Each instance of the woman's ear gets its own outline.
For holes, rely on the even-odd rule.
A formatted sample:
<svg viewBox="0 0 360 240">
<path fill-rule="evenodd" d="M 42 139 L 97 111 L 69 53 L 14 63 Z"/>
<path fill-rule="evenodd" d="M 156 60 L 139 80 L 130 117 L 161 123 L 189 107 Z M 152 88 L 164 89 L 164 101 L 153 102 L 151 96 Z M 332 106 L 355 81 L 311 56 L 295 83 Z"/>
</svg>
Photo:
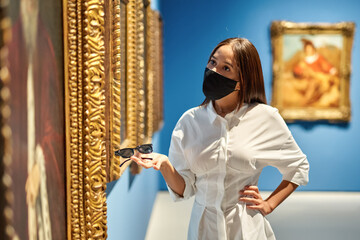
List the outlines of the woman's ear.
<svg viewBox="0 0 360 240">
<path fill-rule="evenodd" d="M 238 80 L 237 83 L 235 87 L 235 90 L 240 90 L 240 82 Z"/>
</svg>

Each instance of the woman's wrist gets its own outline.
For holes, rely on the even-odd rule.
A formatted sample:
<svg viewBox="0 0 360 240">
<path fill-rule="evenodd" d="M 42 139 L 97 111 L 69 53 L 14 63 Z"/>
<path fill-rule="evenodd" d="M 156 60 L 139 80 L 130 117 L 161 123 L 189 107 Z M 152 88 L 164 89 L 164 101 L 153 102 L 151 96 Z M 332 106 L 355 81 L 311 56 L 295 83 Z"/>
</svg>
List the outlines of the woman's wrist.
<svg viewBox="0 0 360 240">
<path fill-rule="evenodd" d="M 161 173 L 162 172 L 163 174 L 163 172 L 168 170 L 168 169 L 172 167 L 172 166 L 167 156 L 163 155 L 161 156 L 162 160 L 161 158 L 161 164 L 159 169 Z"/>
<path fill-rule="evenodd" d="M 283 180 L 278 187 L 266 200 L 271 210 L 271 212 L 287 198 L 298 186 L 297 184 L 284 180 Z"/>
<path fill-rule="evenodd" d="M 267 213 L 265 214 L 269 214 L 276 208 L 276 204 L 274 204 L 270 199 L 266 199 L 265 202 L 267 205 Z"/>
</svg>

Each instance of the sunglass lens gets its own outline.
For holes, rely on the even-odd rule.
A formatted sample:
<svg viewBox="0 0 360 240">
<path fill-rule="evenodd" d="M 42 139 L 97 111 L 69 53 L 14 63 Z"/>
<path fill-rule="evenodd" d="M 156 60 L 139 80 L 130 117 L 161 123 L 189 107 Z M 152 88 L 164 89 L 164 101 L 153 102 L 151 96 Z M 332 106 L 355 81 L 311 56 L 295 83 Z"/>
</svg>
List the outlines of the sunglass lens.
<svg viewBox="0 0 360 240">
<path fill-rule="evenodd" d="M 122 149 L 119 151 L 119 155 L 124 158 L 130 158 L 133 154 L 134 156 L 134 152 L 133 149 L 126 148 L 128 149 Z"/>
<path fill-rule="evenodd" d="M 152 153 L 153 151 L 152 145 L 151 144 L 147 144 L 145 145 L 141 145 L 138 147 L 138 151 L 141 153 L 148 154 L 148 153 Z"/>
</svg>

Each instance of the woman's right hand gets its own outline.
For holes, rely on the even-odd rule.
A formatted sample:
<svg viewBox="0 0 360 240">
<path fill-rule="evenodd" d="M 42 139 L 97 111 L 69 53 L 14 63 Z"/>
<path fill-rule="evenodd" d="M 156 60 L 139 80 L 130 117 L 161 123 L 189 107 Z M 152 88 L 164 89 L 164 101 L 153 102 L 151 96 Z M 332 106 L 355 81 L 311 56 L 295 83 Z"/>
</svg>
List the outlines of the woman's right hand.
<svg viewBox="0 0 360 240">
<path fill-rule="evenodd" d="M 160 170 L 162 166 L 166 165 L 165 164 L 169 163 L 169 160 L 167 156 L 162 154 L 157 153 L 143 154 L 137 152 L 132 156 L 129 158 L 138 164 L 138 165 L 143 167 L 147 169 L 149 168 L 153 168 L 156 170 Z"/>
</svg>

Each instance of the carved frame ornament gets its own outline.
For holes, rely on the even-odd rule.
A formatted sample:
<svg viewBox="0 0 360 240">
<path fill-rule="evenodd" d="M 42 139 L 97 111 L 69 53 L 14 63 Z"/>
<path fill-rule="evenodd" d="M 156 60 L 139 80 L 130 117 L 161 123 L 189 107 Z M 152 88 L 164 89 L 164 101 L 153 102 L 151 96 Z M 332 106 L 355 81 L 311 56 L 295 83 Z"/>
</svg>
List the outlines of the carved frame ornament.
<svg viewBox="0 0 360 240">
<path fill-rule="evenodd" d="M 160 21 L 159 14 L 150 9 L 150 1 L 138 0 L 64 0 L 64 50 L 66 114 L 67 214 L 68 239 L 107 239 L 107 226 L 106 183 L 118 179 L 131 162 L 125 163 L 120 169 L 119 164 L 126 160 L 114 155 L 115 150 L 125 147 L 133 147 L 146 142 L 151 142 L 152 133 L 159 129 L 162 108 L 160 103 L 162 90 L 161 43 L 159 29 L 149 30 L 151 24 L 156 25 L 155 21 Z M 135 173 L 141 170 L 135 167 Z"/>
<path fill-rule="evenodd" d="M 0 214 L 1 212 L 0 220 L 1 224 L 0 229 L 0 239 L 8 240 L 13 239 L 19 239 L 13 226 L 13 210 L 14 195 L 12 189 L 11 164 L 12 164 L 12 144 L 11 137 L 12 135 L 9 120 L 11 112 L 9 104 L 10 98 L 9 82 L 11 78 L 8 67 L 8 57 L 9 51 L 7 45 L 10 41 L 11 35 L 11 21 L 8 12 L 9 1 L 0 0 L 0 199 Z"/>
<path fill-rule="evenodd" d="M 283 21 L 274 21 L 271 25 L 271 39 L 273 58 L 273 84 L 272 105 L 279 109 L 280 113 L 286 121 L 290 122 L 299 120 L 304 121 L 312 121 L 323 120 L 331 122 L 342 122 L 350 121 L 351 117 L 350 90 L 351 60 L 351 53 L 355 27 L 354 22 L 328 23 L 298 23 Z M 307 70 L 312 78 L 302 77 L 296 77 L 296 73 L 291 74 L 292 64 L 297 58 L 306 54 L 305 49 L 307 39 L 311 39 L 317 49 L 318 54 L 327 54 L 335 57 L 329 57 L 329 60 L 337 59 L 337 69 L 332 78 L 315 73 L 311 70 Z M 284 90 L 291 80 L 294 86 L 296 85 L 298 89 L 303 88 L 305 99 L 307 92 L 314 90 L 313 97 L 306 103 L 299 103 L 295 102 L 291 105 L 286 103 L 285 94 L 289 100 L 294 99 L 290 93 Z M 304 53 L 297 52 L 293 53 L 292 58 L 286 60 L 287 52 L 299 43 L 300 38 L 303 44 Z M 311 86 L 311 82 L 307 81 L 308 87 L 304 88 L 305 79 L 314 79 Z M 293 40 L 289 45 L 290 39 L 298 38 L 297 42 L 295 45 Z M 338 55 L 330 55 L 334 53 Z"/>
<path fill-rule="evenodd" d="M 100 0 L 91 1 L 69 0 L 64 2 L 64 49 L 66 116 L 66 122 L 67 192 L 67 217 L 68 239 L 105 239 L 107 227 L 106 212 L 107 212 L 105 191 L 106 187 L 106 167 L 105 92 L 104 64 L 105 60 L 104 1 Z"/>
<path fill-rule="evenodd" d="M 162 21 L 159 12 L 153 11 L 149 8 L 147 10 L 147 67 L 148 71 L 147 76 L 147 85 L 150 86 L 147 90 L 147 117 L 148 115 L 147 124 L 147 132 L 146 136 L 150 136 L 161 128 L 163 123 L 163 73 L 162 68 L 163 64 L 162 41 Z"/>
</svg>

